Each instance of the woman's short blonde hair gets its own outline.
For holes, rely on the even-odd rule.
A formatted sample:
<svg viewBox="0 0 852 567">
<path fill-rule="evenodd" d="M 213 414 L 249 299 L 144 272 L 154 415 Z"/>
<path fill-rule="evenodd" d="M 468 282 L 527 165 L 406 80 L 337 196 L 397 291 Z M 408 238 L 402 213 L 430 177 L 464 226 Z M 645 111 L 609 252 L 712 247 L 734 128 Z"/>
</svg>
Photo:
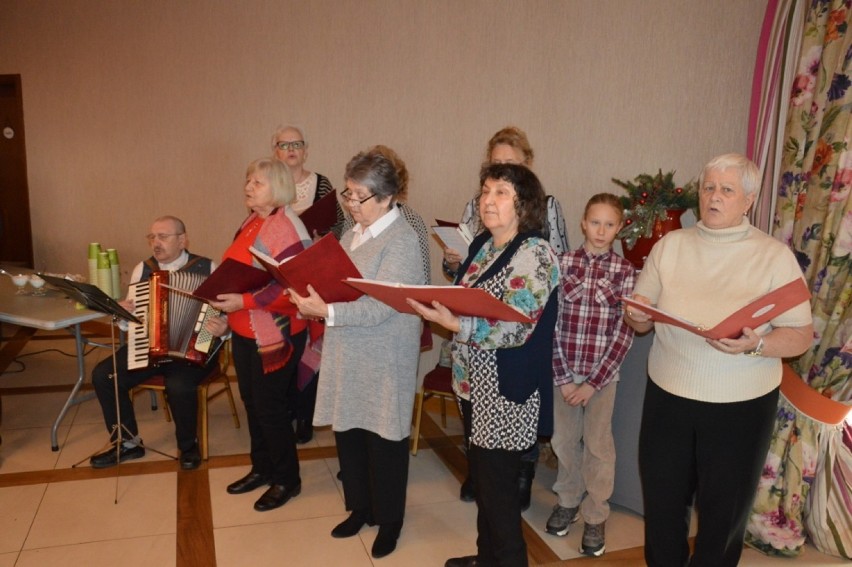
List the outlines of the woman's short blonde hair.
<svg viewBox="0 0 852 567">
<path fill-rule="evenodd" d="M 250 163 L 247 168 L 246 177 L 256 172 L 263 172 L 266 176 L 272 190 L 274 206 L 279 207 L 292 203 L 295 199 L 296 193 L 295 184 L 288 167 L 283 163 L 272 158 L 267 157 L 257 159 Z"/>
</svg>

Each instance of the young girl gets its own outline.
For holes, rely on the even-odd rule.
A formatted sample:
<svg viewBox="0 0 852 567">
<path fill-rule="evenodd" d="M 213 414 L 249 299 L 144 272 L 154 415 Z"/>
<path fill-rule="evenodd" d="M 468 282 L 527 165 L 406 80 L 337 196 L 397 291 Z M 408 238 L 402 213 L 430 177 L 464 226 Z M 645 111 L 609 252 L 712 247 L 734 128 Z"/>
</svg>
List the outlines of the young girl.
<svg viewBox="0 0 852 567">
<path fill-rule="evenodd" d="M 631 294 L 635 281 L 635 270 L 631 264 L 611 250 L 612 244 L 623 224 L 623 208 L 615 195 L 602 193 L 594 196 L 587 203 L 581 225 L 585 238 L 583 246 L 560 257 L 559 311 L 554 338 L 553 375 L 557 391 L 554 397 L 554 431 L 551 443 L 559 462 L 557 478 L 553 488 L 559 499 L 546 525 L 546 532 L 558 536 L 567 535 L 570 524 L 582 517 L 585 524 L 580 553 L 599 557 L 605 550 L 605 523 L 609 513 L 609 499 L 613 491 L 615 455 L 611 424 L 619 368 L 632 343 L 634 331 L 624 322 L 619 297 Z"/>
</svg>

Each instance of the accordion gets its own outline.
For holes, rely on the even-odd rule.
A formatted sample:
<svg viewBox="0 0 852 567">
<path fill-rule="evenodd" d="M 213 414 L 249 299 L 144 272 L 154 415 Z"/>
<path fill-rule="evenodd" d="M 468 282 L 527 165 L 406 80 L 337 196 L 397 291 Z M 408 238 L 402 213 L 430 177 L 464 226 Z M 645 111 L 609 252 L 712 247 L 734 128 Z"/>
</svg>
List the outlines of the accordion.
<svg viewBox="0 0 852 567">
<path fill-rule="evenodd" d="M 203 366 L 218 347 L 219 341 L 204 328 L 204 324 L 209 318 L 218 316 L 220 312 L 191 294 L 206 279 L 204 275 L 186 272 L 155 271 L 149 280 L 130 285 L 128 296 L 135 304 L 134 313 L 144 324 L 128 323 L 128 369 L 144 368 L 152 364 L 158 365 L 179 359 Z"/>
</svg>

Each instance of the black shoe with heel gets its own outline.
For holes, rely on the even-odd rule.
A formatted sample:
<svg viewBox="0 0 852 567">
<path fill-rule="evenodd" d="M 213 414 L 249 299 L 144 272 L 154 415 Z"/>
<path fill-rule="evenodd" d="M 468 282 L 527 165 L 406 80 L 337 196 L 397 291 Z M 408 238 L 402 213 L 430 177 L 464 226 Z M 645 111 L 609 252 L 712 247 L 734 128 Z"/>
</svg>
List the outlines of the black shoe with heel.
<svg viewBox="0 0 852 567">
<path fill-rule="evenodd" d="M 398 538 L 401 532 L 402 525 L 402 521 L 384 524 L 380 524 L 378 534 L 372 546 L 371 553 L 372 557 L 377 559 L 387 556 L 395 550 Z"/>
<path fill-rule="evenodd" d="M 361 510 L 351 511 L 351 513 L 349 517 L 334 528 L 331 533 L 332 537 L 339 538 L 345 538 L 352 537 L 358 534 L 361 528 L 366 524 L 372 524 L 367 511 Z"/>
</svg>

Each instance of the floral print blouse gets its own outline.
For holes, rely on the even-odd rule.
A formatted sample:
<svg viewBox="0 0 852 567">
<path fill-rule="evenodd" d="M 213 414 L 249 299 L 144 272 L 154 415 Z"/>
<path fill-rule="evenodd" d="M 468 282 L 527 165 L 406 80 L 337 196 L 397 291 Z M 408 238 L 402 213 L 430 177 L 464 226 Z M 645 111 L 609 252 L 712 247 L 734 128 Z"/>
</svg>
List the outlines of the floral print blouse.
<svg viewBox="0 0 852 567">
<path fill-rule="evenodd" d="M 507 268 L 500 272 L 503 276 L 501 301 L 515 307 L 534 320 L 538 319 L 552 291 L 558 283 L 559 269 L 555 254 L 546 240 L 539 238 L 529 238 L 520 246 Z M 476 317 L 460 317 L 460 331 L 455 336 L 452 346 L 453 354 L 453 387 L 457 396 L 466 400 L 470 400 L 470 375 L 471 347 L 488 350 L 516 347 L 524 344 L 533 332 L 534 324 L 499 321 Z M 494 246 L 493 239 L 489 239 L 478 251 L 460 282 L 464 287 L 471 287 L 500 256 L 509 244 L 498 247 Z"/>
</svg>

